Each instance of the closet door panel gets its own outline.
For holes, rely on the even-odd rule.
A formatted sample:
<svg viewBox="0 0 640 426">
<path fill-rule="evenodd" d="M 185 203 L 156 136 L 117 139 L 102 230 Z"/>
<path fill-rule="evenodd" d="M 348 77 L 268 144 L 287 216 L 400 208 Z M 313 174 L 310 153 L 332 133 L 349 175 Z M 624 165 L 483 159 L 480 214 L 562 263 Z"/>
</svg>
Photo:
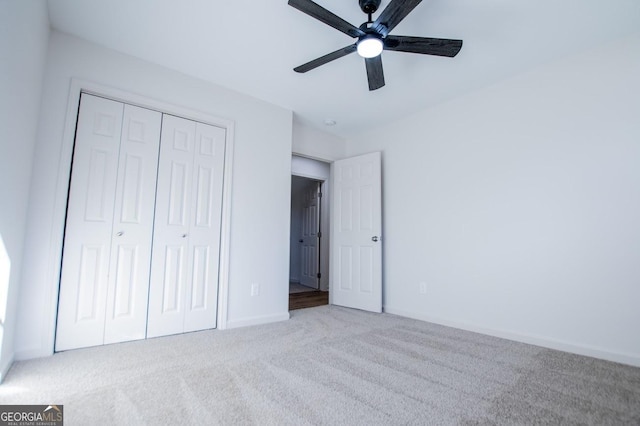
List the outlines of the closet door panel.
<svg viewBox="0 0 640 426">
<path fill-rule="evenodd" d="M 147 331 L 147 338 L 184 332 L 184 314 L 187 283 L 191 280 L 191 270 L 189 258 L 189 222 L 192 200 L 193 172 L 193 160 L 196 126 L 195 122 L 164 114 L 163 119 L 157 185 L 154 231 Z"/>
<path fill-rule="evenodd" d="M 104 330 L 112 231 L 120 141 L 124 105 L 118 102 L 84 94 L 81 98 L 75 144 L 66 223 L 59 300 L 56 345 L 56 351 L 102 344 Z"/>
<path fill-rule="evenodd" d="M 162 315 L 180 314 L 183 300 L 182 296 L 184 285 L 184 273 L 186 268 L 185 261 L 185 247 L 181 245 L 172 246 L 168 244 L 165 248 L 164 259 L 163 281 L 162 292 L 162 305 L 160 311 Z"/>
<path fill-rule="evenodd" d="M 189 247 L 192 273 L 187 290 L 184 332 L 213 328 L 216 326 L 220 235 L 225 141 L 226 133 L 224 129 L 197 122 L 194 155 L 194 181 L 191 211 L 191 223 L 189 238 Z"/>
<path fill-rule="evenodd" d="M 157 172 L 158 155 L 162 114 L 158 112 L 125 104 L 116 191 L 116 195 L 113 224 L 111 256 L 104 340 L 104 344 L 145 338 L 147 317 L 148 289 L 150 276 L 151 244 L 153 236 L 153 225 Z"/>
</svg>

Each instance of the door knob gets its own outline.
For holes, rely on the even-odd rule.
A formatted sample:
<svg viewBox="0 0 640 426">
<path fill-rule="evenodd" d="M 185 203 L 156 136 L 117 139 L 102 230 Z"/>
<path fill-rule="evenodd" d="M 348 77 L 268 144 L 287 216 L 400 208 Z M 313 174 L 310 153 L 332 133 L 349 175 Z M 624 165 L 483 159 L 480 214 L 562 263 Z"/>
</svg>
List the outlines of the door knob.
<svg viewBox="0 0 640 426">
<path fill-rule="evenodd" d="M 378 236 L 373 236 L 372 239 L 373 242 L 378 242 L 379 239 Z"/>
<path fill-rule="evenodd" d="M 302 239 L 300 239 L 299 242 L 302 243 L 305 241 Z"/>
<path fill-rule="evenodd" d="M 180 237 L 185 238 L 187 237 L 187 234 L 181 234 L 183 235 Z"/>
<path fill-rule="evenodd" d="M 118 237 L 123 236 L 124 233 L 125 232 L 121 231 L 116 234 Z"/>
</svg>

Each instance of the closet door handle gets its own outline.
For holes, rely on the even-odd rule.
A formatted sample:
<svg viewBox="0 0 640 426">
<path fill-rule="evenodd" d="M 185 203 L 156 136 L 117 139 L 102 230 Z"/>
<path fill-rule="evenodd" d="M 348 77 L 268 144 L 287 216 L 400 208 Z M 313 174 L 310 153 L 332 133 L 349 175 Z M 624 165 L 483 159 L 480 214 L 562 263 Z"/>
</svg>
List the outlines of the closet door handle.
<svg viewBox="0 0 640 426">
<path fill-rule="evenodd" d="M 186 238 L 187 236 L 187 234 L 182 234 L 181 236 L 182 238 Z"/>
<path fill-rule="evenodd" d="M 119 237 L 123 236 L 124 232 L 122 231 L 118 232 L 116 235 Z"/>
</svg>

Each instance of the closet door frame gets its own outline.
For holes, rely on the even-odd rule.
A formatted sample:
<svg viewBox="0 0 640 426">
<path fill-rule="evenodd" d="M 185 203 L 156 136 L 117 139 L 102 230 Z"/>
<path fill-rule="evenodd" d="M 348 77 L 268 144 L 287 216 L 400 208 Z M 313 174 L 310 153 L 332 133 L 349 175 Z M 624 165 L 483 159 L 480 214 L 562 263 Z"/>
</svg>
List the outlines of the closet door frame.
<svg viewBox="0 0 640 426">
<path fill-rule="evenodd" d="M 85 80 L 73 78 L 71 81 L 66 111 L 66 115 L 55 200 L 55 209 L 56 215 L 52 218 L 53 226 L 48 267 L 52 294 L 51 293 L 49 340 L 53 349 L 55 342 L 62 253 L 64 237 L 64 229 L 74 143 L 80 97 L 81 93 L 89 94 L 140 107 L 145 108 L 222 128 L 226 130 L 225 143 L 224 168 L 222 196 L 222 206 L 218 286 L 217 329 L 227 329 L 229 261 L 230 223 L 234 142 L 234 121 L 211 115 L 185 107 L 168 103 Z"/>
</svg>

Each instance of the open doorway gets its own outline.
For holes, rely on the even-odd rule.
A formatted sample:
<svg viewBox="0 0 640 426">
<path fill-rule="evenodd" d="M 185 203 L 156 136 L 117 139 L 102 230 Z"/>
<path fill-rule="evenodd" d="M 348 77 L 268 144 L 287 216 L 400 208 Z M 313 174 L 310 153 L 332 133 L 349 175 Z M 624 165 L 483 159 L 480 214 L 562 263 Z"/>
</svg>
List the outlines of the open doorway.
<svg viewBox="0 0 640 426">
<path fill-rule="evenodd" d="M 290 254 L 289 295 L 289 310 L 304 308 L 328 304 L 329 250 L 329 198 L 328 194 L 330 166 L 326 163 L 301 157 L 292 156 Z"/>
</svg>

